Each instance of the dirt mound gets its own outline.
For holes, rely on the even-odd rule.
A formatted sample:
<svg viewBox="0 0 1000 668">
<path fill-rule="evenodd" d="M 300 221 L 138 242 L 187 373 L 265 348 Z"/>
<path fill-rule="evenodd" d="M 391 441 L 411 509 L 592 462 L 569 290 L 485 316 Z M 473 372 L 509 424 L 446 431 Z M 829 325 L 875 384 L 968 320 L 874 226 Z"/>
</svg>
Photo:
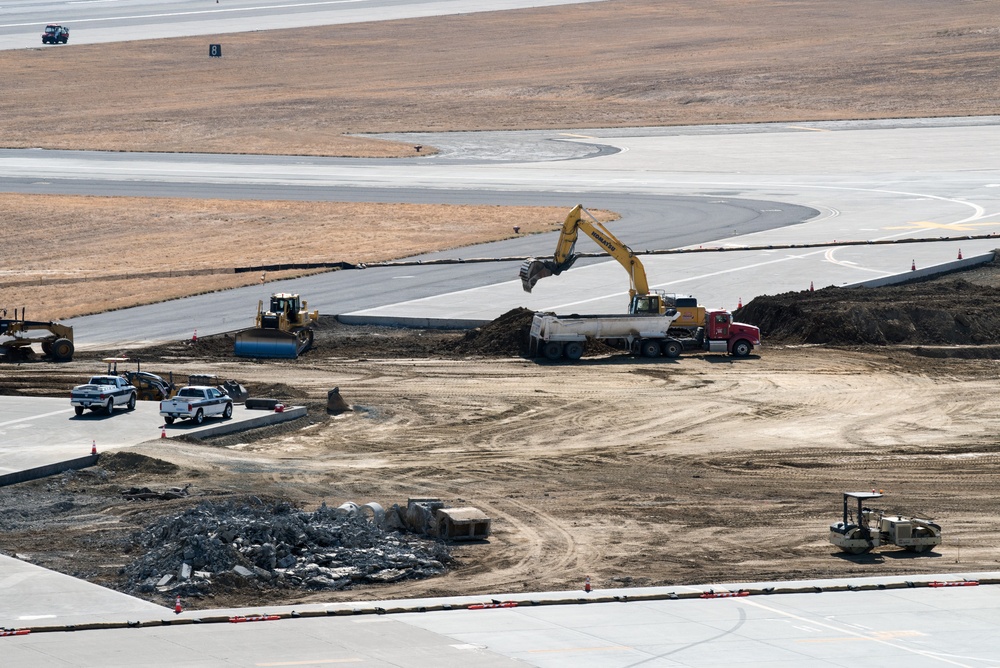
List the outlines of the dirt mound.
<svg viewBox="0 0 1000 668">
<path fill-rule="evenodd" d="M 995 307 L 1000 299 L 1000 289 L 974 284 L 962 279 L 916 283 L 878 288 L 827 288 L 815 291 L 792 292 L 756 298 L 734 314 L 736 319 L 760 327 L 764 341 L 790 344 L 879 345 L 897 344 L 918 345 L 975 345 L 1000 343 L 1000 311 Z"/>
<path fill-rule="evenodd" d="M 99 456 L 99 464 L 102 468 L 122 474 L 142 473 L 147 474 L 171 474 L 178 471 L 179 467 L 173 463 L 132 452 L 118 451 L 119 452 L 104 453 Z"/>
<path fill-rule="evenodd" d="M 507 312 L 491 322 L 466 333 L 454 348 L 459 353 L 499 356 L 511 356 L 526 355 L 528 351 L 528 336 L 534 312 L 521 306 Z"/>
</svg>

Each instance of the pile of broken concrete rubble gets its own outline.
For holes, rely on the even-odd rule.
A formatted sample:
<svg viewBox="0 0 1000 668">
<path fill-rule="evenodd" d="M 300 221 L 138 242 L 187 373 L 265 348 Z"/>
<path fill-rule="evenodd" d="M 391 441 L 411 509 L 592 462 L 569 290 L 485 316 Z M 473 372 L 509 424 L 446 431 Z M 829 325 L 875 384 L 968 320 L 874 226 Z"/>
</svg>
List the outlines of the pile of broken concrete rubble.
<svg viewBox="0 0 1000 668">
<path fill-rule="evenodd" d="M 385 512 L 362 512 L 352 503 L 334 509 L 325 505 L 310 513 L 287 502 L 271 502 L 252 497 L 239 501 L 203 502 L 180 515 L 164 518 L 136 535 L 134 541 L 144 554 L 123 568 L 130 593 L 198 595 L 211 594 L 215 582 L 233 586 L 243 582 L 251 586 L 323 590 L 339 590 L 355 585 L 421 578 L 443 573 L 451 558 L 445 543 L 394 531 L 395 526 L 387 526 Z"/>
</svg>

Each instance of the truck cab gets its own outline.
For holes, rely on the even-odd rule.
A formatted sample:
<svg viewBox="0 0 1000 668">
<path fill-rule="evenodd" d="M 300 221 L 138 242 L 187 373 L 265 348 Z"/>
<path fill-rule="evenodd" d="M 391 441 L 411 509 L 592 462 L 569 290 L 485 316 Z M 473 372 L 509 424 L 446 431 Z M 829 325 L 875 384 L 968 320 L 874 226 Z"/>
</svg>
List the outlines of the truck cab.
<svg viewBox="0 0 1000 668">
<path fill-rule="evenodd" d="M 734 323 L 730 311 L 721 310 L 709 310 L 706 314 L 706 331 L 707 347 L 710 352 L 726 352 L 736 357 L 746 357 L 752 352 L 753 348 L 759 346 L 761 341 L 759 327 L 742 323 Z"/>
</svg>

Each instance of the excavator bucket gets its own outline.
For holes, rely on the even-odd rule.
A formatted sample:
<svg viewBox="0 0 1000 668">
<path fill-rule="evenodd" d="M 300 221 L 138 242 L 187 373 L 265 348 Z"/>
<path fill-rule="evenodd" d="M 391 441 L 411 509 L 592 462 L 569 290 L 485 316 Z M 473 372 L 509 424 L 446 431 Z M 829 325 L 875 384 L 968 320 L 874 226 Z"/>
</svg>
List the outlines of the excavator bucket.
<svg viewBox="0 0 1000 668">
<path fill-rule="evenodd" d="M 311 329 L 305 328 L 290 332 L 286 332 L 279 329 L 271 329 L 253 328 L 237 333 L 235 340 L 234 355 L 242 357 L 295 359 L 312 345 L 313 333 Z"/>
<path fill-rule="evenodd" d="M 527 259 L 522 264 L 519 273 L 524 291 L 530 293 L 535 284 L 542 278 L 553 275 L 553 262 L 534 259 Z"/>
</svg>

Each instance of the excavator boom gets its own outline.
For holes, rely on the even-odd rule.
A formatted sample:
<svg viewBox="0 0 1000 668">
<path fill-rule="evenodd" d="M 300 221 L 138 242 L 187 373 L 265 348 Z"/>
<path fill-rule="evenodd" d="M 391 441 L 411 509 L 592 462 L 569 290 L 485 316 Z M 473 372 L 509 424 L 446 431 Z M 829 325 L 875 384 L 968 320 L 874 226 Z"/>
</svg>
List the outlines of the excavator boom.
<svg viewBox="0 0 1000 668">
<path fill-rule="evenodd" d="M 629 274 L 630 280 L 629 301 L 638 294 L 644 295 L 649 293 L 649 287 L 643 265 L 630 248 L 619 240 L 581 205 L 577 205 L 568 214 L 563 224 L 553 260 L 529 259 L 521 265 L 520 274 L 523 288 L 526 292 L 530 292 L 539 279 L 553 275 L 557 275 L 570 268 L 578 256 L 574 253 L 576 242 L 581 231 L 592 239 L 606 252 L 623 266 Z"/>
</svg>

